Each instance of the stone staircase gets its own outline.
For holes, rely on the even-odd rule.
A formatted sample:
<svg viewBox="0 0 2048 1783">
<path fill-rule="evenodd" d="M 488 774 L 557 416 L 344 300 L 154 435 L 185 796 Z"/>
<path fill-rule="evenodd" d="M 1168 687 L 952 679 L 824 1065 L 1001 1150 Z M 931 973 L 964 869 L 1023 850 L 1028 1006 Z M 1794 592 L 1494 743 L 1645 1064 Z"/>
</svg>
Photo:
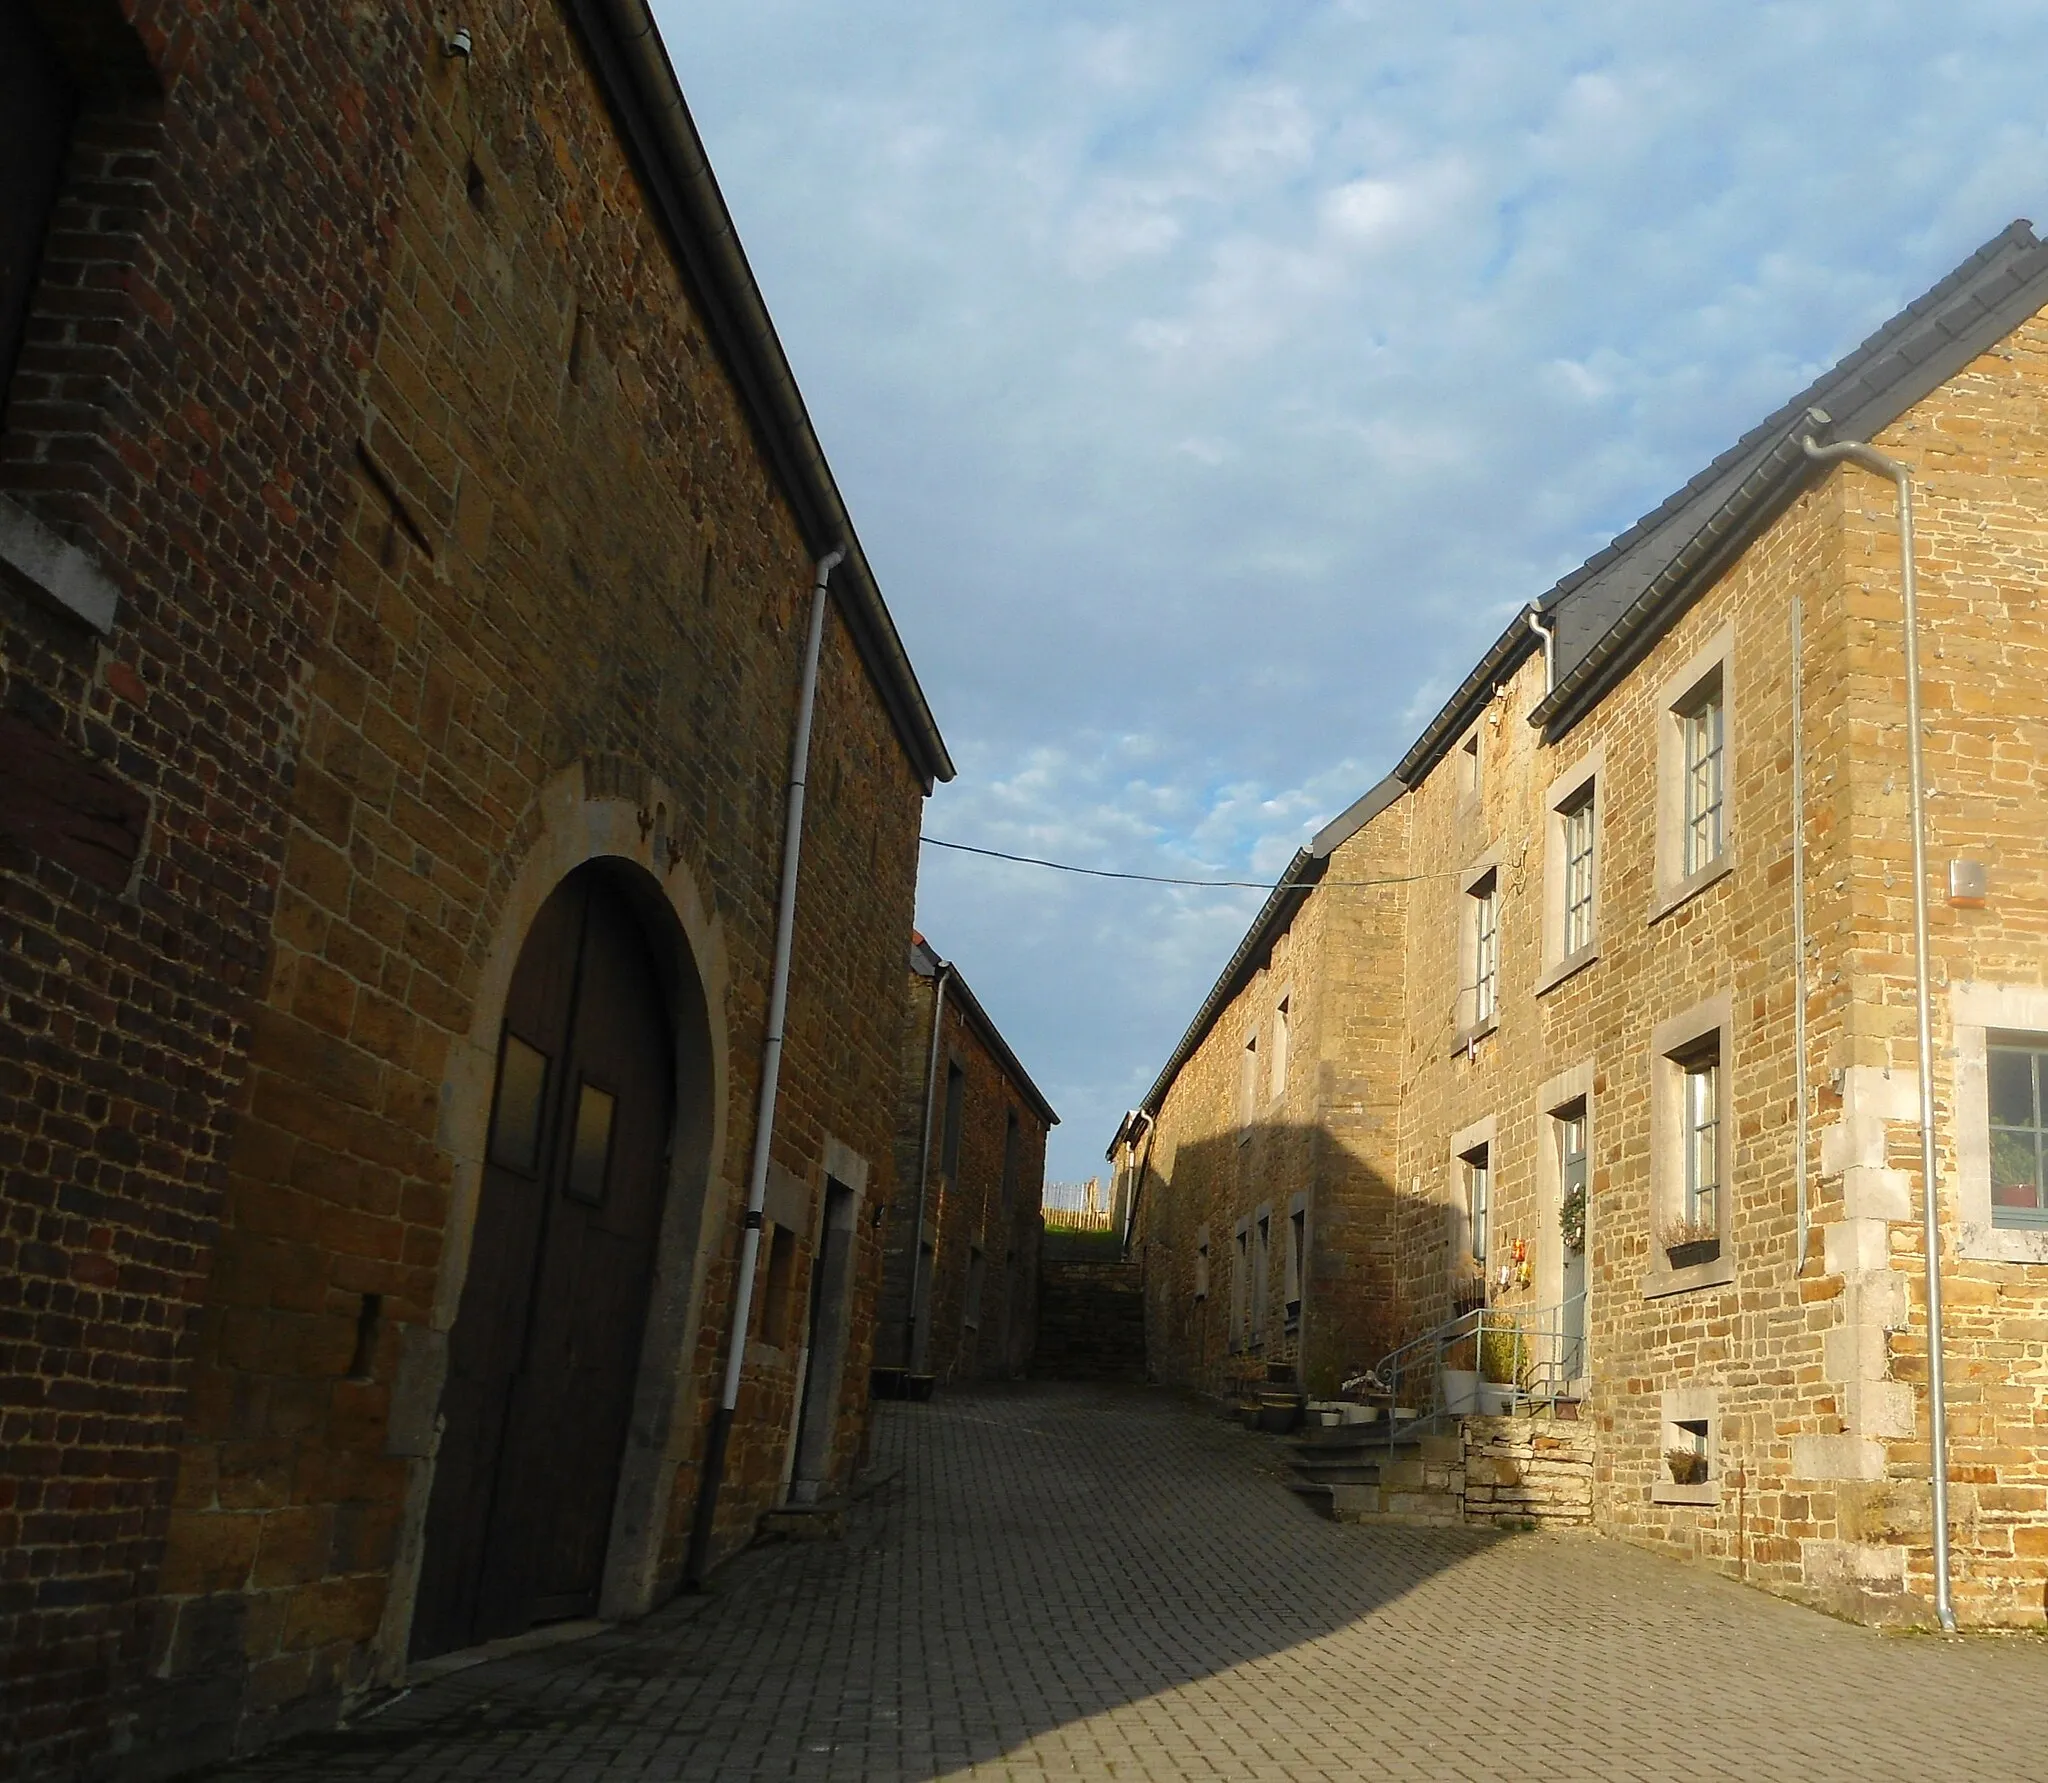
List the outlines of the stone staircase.
<svg viewBox="0 0 2048 1783">
<path fill-rule="evenodd" d="M 1296 1458 L 1290 1488 L 1325 1515 L 1344 1523 L 1458 1524 L 1464 1520 L 1464 1440 L 1455 1422 L 1448 1431 L 1396 1430 L 1391 1442 L 1385 1422 L 1304 1428 L 1293 1445 Z"/>
<path fill-rule="evenodd" d="M 1046 1380 L 1142 1382 L 1146 1377 L 1143 1286 L 1139 1264 L 1123 1260 L 1065 1260 L 1048 1257 L 1041 1263 L 1039 1319 L 1031 1376 Z"/>
</svg>

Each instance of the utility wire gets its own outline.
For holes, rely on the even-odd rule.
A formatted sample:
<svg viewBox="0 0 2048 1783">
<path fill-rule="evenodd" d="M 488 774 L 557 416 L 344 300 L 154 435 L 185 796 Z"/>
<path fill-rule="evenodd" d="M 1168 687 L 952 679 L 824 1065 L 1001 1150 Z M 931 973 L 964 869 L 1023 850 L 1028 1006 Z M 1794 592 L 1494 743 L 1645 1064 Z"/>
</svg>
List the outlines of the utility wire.
<svg viewBox="0 0 2048 1783">
<path fill-rule="evenodd" d="M 1413 883 L 1456 875 L 1452 871 L 1360 880 L 1333 880 L 1285 881 L 1270 884 L 1264 881 L 1185 878 L 1101 869 L 971 845 L 920 835 L 920 843 L 936 848 L 1090 877 L 1161 885 L 1219 889 L 1251 889 L 1265 891 L 1312 889 L 1319 887 L 1370 888 Z"/>
</svg>

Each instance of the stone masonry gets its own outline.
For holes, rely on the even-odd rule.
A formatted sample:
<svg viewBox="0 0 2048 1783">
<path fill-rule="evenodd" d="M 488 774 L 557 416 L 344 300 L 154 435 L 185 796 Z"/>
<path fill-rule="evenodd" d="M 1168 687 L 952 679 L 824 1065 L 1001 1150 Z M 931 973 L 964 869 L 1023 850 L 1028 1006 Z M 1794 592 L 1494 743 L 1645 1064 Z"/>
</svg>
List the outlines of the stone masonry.
<svg viewBox="0 0 2048 1783">
<path fill-rule="evenodd" d="M 0 591 L 0 899 L 8 1020 L 0 1026 L 0 1638 L 0 1750 L 43 1773 L 160 1773 L 313 1724 L 404 1669 L 448 1344 L 466 1268 L 506 987 L 529 920 L 566 874 L 597 859 L 641 915 L 683 1068 L 669 1193 L 602 1597 L 606 1615 L 638 1615 L 675 1589 L 691 1528 L 697 1460 L 730 1322 L 768 982 L 788 764 L 814 559 L 853 538 L 768 332 L 739 313 L 751 289 L 661 157 L 665 69 L 631 59 L 647 23 L 635 0 L 486 0 L 463 15 L 473 53 L 452 57 L 433 9 L 276 6 L 251 14 L 132 1 L 33 9 L 84 93 L 0 446 L 0 538 L 52 538 L 120 597 L 105 627 L 15 566 Z M 845 1364 L 831 1414 L 826 1471 L 844 1481 L 862 1449 L 882 1245 L 869 1209 L 888 1202 L 921 796 L 951 767 L 856 546 L 827 611 L 774 1167 L 775 1203 L 803 1232 L 788 1293 L 804 1297 L 828 1179 L 859 1201 Z M 795 1417 L 795 1360 L 750 1347 L 712 1554 L 737 1550 L 782 1491 Z"/>
<path fill-rule="evenodd" d="M 1584 1121 L 1588 1173 L 1584 1374 L 1564 1383 L 1595 1446 L 1590 1512 L 1597 1527 L 1870 1621 L 1925 1621 L 1932 1599 L 1927 1377 L 1899 566 L 1893 485 L 1861 468 L 1812 466 L 1799 435 L 1870 439 L 1913 474 L 1919 534 L 1936 1079 L 1957 1613 L 1969 1623 L 2040 1626 L 2048 1583 L 2048 1234 L 1993 1207 L 1987 1129 L 1987 1046 L 2048 1043 L 2041 688 L 2048 647 L 2040 589 L 2048 494 L 2038 423 L 2048 375 L 2048 253 L 2018 224 L 1513 625 L 1384 786 L 1317 838 L 1286 875 L 1315 889 L 1273 898 L 1143 1108 L 1151 1127 L 1131 1150 L 1156 1371 L 1210 1389 L 1231 1349 L 1282 1354 L 1283 1259 L 1272 1253 L 1252 1326 L 1232 1295 L 1228 1248 L 1247 1217 L 1304 1193 L 1311 1235 L 1297 1334 L 1304 1384 L 1317 1391 L 1483 1295 L 1554 1333 L 1567 1292 L 1560 1220 L 1565 1120 Z M 1717 846 L 1684 858 L 1686 716 L 1717 702 L 1724 762 Z M 1244 1093 L 1250 1040 L 1272 1033 L 1284 1000 L 1295 1025 L 1286 1094 Z M 1564 815 L 1586 812 L 1592 905 L 1564 946 Z M 1719 1173 L 1704 1231 L 1678 1233 L 1687 1169 Z M 1474 929 L 1490 892 L 1494 1007 L 1481 1007 Z M 1681 1125 L 1711 1070 L 1705 1164 Z M 1794 929 L 1794 834 L 1803 841 L 1804 950 Z M 1469 1199 L 1473 1160 L 1484 1162 L 1489 1201 L 1476 1234 Z"/>
</svg>

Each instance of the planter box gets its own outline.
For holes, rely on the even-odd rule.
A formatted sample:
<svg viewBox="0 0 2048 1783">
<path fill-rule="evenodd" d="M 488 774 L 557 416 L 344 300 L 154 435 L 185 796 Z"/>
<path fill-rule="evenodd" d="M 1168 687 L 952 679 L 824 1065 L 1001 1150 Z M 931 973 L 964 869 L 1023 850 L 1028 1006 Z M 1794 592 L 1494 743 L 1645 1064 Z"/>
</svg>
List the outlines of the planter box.
<svg viewBox="0 0 2048 1783">
<path fill-rule="evenodd" d="M 1716 1238 L 1694 1241 L 1666 1248 L 1669 1266 L 1675 1271 L 1715 1260 L 1720 1254 L 1720 1241 Z"/>
<path fill-rule="evenodd" d="M 1478 1415 L 1496 1417 L 1511 1415 L 1514 1408 L 1516 1390 L 1512 1384 L 1480 1380 L 1477 1387 Z"/>
<path fill-rule="evenodd" d="M 1476 1415 L 1479 1410 L 1479 1374 L 1475 1371 L 1448 1369 L 1442 1370 L 1441 1377 L 1445 1411 L 1453 1415 Z"/>
</svg>

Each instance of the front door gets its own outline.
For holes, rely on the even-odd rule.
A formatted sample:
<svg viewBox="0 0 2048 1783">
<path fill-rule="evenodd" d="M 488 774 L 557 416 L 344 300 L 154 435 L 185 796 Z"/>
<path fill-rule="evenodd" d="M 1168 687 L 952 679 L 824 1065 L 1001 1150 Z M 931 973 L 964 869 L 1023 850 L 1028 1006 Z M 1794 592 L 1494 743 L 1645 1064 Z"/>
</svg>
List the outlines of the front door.
<svg viewBox="0 0 2048 1783">
<path fill-rule="evenodd" d="M 1558 1116 L 1556 1124 L 1559 1153 L 1561 1267 L 1559 1389 L 1567 1388 L 1587 1374 L 1585 1334 L 1586 1329 L 1588 1188 L 1587 1121 L 1583 1104 Z"/>
<path fill-rule="evenodd" d="M 482 1186 L 467 1277 L 454 1330 L 411 1652 L 422 1657 L 595 1611 L 635 1379 L 660 1216 L 673 1097 L 673 1050 L 651 955 L 622 894 L 598 869 L 571 874 L 543 906 L 524 945 L 508 995 Z"/>
</svg>

